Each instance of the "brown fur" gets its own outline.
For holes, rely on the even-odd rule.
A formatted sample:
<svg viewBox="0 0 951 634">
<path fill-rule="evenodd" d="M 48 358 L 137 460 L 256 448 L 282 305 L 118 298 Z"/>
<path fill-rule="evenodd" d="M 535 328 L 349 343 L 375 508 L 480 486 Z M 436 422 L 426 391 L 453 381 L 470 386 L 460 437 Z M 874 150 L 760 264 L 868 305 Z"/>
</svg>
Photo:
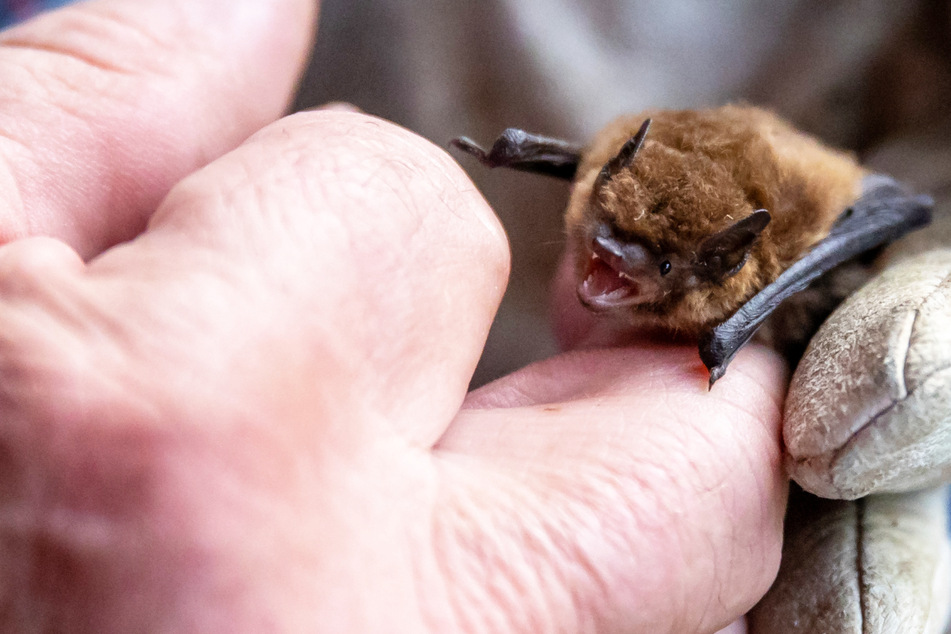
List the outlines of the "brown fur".
<svg viewBox="0 0 951 634">
<path fill-rule="evenodd" d="M 686 262 L 703 239 L 760 209 L 768 210 L 773 219 L 755 242 L 746 264 L 733 276 L 671 295 L 664 303 L 627 308 L 637 325 L 659 327 L 696 335 L 720 322 L 770 282 L 815 243 L 825 237 L 840 214 L 858 198 L 863 171 L 850 155 L 833 150 L 796 130 L 770 112 L 750 106 L 729 105 L 717 109 L 684 111 L 655 110 L 620 118 L 606 127 L 584 152 L 566 215 L 568 232 L 579 254 L 579 269 L 583 269 L 589 256 L 589 246 L 580 242 L 594 223 L 607 217 L 624 233 Z M 632 165 L 610 179 L 597 193 L 593 189 L 598 173 L 649 116 L 653 122 L 644 144 Z"/>
</svg>

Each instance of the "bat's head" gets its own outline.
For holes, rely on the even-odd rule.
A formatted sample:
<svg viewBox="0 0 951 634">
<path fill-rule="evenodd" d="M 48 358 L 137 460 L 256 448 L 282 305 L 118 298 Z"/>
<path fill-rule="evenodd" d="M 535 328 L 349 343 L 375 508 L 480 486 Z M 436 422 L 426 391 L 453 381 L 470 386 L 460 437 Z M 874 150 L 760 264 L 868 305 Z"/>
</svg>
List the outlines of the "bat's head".
<svg viewBox="0 0 951 634">
<path fill-rule="evenodd" d="M 568 214 L 568 231 L 578 258 L 578 297 L 585 306 L 597 312 L 619 312 L 695 334 L 728 317 L 761 283 L 758 264 L 750 258 L 759 237 L 770 221 L 769 213 L 757 207 L 736 183 L 734 167 L 682 148 L 646 141 L 650 119 L 604 163 L 594 162 L 576 181 Z"/>
</svg>

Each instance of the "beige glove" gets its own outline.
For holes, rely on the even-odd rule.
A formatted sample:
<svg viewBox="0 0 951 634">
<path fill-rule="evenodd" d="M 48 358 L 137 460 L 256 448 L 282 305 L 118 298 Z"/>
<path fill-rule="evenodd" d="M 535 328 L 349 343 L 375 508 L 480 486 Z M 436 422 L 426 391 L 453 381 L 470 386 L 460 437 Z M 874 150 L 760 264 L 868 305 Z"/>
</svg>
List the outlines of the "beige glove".
<svg viewBox="0 0 951 634">
<path fill-rule="evenodd" d="M 759 634 L 785 634 L 795 632 L 822 634 L 937 634 L 946 630 L 951 592 L 949 581 L 949 549 L 947 541 L 947 490 L 942 488 L 918 493 L 872 496 L 855 501 L 824 500 L 800 492 L 792 497 L 780 574 L 770 591 L 749 616 L 749 631 Z"/>
<path fill-rule="evenodd" d="M 750 617 L 751 632 L 878 633 L 946 631 L 951 600 L 951 571 L 947 530 L 948 496 L 944 487 L 923 493 L 913 491 L 951 481 L 951 249 L 937 249 L 899 261 L 842 304 L 815 336 L 792 380 L 786 405 L 784 433 L 789 474 L 805 489 L 823 497 L 856 500 L 852 502 L 823 500 L 800 492 L 788 515 L 782 567 L 776 583 Z M 908 492 L 887 496 L 882 492 Z"/>
<path fill-rule="evenodd" d="M 805 489 L 826 498 L 854 499 L 875 492 L 911 491 L 951 481 L 951 250 L 936 250 L 906 260 L 888 270 L 847 300 L 816 334 L 792 380 L 786 406 L 784 434 L 789 474 Z"/>
</svg>

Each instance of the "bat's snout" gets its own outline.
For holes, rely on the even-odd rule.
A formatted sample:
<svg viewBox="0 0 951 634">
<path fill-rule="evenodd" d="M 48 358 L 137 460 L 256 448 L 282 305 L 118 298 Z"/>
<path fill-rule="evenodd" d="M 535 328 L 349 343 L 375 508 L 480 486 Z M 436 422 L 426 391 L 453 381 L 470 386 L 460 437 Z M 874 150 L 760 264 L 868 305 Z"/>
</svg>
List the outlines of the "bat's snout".
<svg viewBox="0 0 951 634">
<path fill-rule="evenodd" d="M 591 242 L 589 256 L 577 288 L 578 296 L 583 305 L 596 312 L 606 312 L 649 302 L 657 298 L 660 293 L 660 285 L 655 278 L 656 270 L 651 254 L 639 244 L 624 241 L 611 236 L 597 235 Z"/>
</svg>

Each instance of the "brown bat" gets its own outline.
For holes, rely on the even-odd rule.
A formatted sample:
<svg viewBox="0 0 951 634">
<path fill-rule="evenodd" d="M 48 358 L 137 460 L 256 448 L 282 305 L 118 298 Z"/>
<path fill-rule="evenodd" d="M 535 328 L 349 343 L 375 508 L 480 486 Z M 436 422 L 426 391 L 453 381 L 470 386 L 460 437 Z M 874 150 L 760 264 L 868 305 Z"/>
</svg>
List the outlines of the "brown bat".
<svg viewBox="0 0 951 634">
<path fill-rule="evenodd" d="M 710 386 L 722 376 L 737 350 L 749 340 L 768 316 L 774 326 L 768 339 L 794 362 L 819 324 L 838 303 L 867 278 L 861 257 L 930 221 L 931 199 L 909 194 L 891 178 L 866 172 L 851 155 L 828 148 L 764 109 L 731 105 L 709 110 L 658 110 L 622 117 L 608 125 L 587 148 L 514 129 L 505 130 L 488 152 L 464 136 L 451 142 L 490 167 L 507 167 L 574 180 L 566 217 L 568 237 L 577 256 L 578 298 L 592 311 L 622 315 L 634 327 L 658 328 L 699 338 L 701 358 L 710 372 Z"/>
</svg>

